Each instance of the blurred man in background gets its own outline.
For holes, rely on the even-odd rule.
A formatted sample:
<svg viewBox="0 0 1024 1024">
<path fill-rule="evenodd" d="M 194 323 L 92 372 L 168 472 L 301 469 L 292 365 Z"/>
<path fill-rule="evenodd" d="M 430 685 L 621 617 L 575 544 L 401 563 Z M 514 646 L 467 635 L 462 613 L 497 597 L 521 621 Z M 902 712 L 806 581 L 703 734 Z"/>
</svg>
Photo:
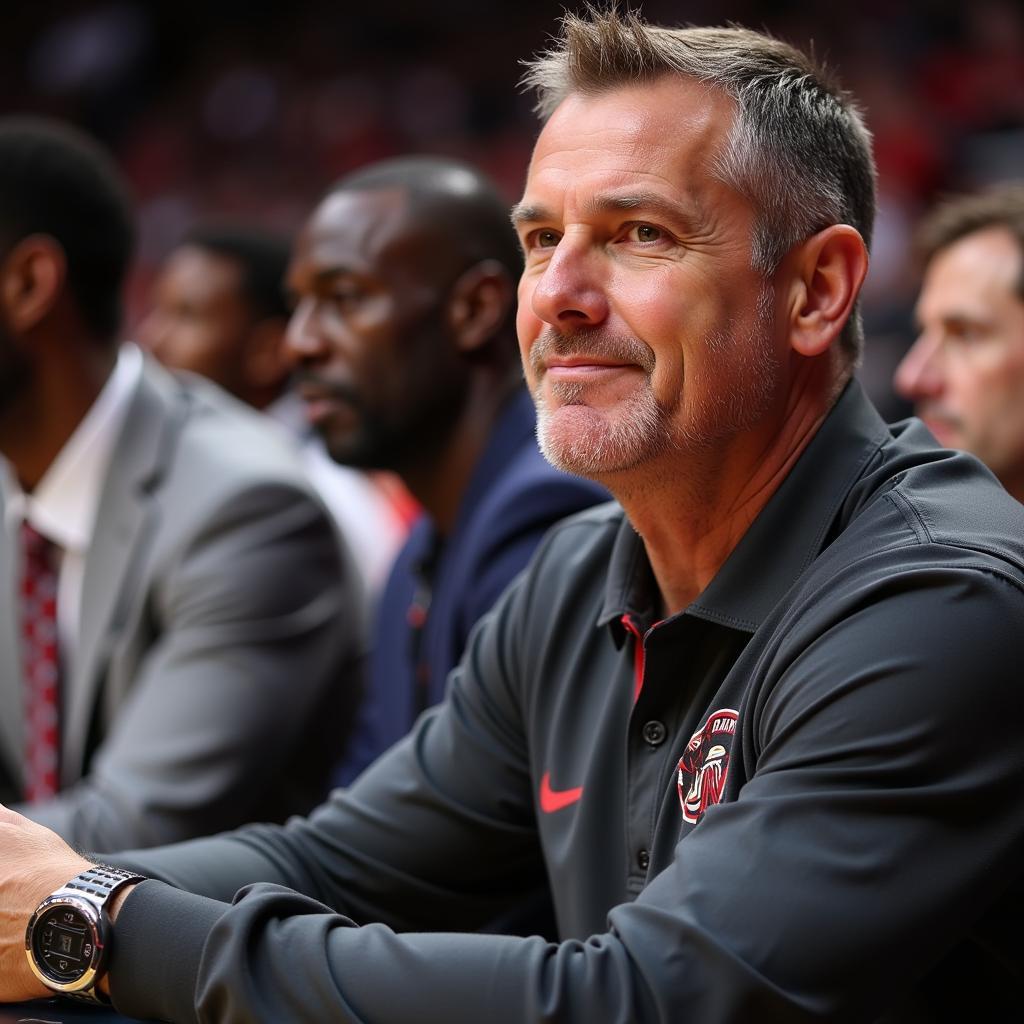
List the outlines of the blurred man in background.
<svg viewBox="0 0 1024 1024">
<path fill-rule="evenodd" d="M 121 289 L 132 248 L 133 216 L 115 167 L 89 139 L 55 123 L 10 119 L 0 122 L 0 366 L 0 530 L 0 795 L 77 846 L 99 851 L 171 841 L 308 809 L 323 794 L 329 767 L 353 714 L 363 640 L 357 578 L 322 505 L 295 466 L 290 448 L 264 420 L 200 380 L 177 381 L 131 345 L 118 348 Z"/>
<path fill-rule="evenodd" d="M 943 445 L 968 450 L 984 461 L 1016 499 L 1024 501 L 1024 182 L 981 194 L 953 199 L 936 208 L 920 227 L 919 248 L 925 262 L 924 280 L 915 312 L 921 333 L 896 370 L 894 384 L 897 391 L 915 404 L 915 410 Z"/>
<path fill-rule="evenodd" d="M 526 563 L 553 522 L 609 496 L 600 486 L 555 470 L 537 450 L 534 407 L 523 384 L 514 328 L 514 291 L 522 260 L 504 201 L 483 174 L 454 160 L 422 157 L 392 160 L 365 168 L 340 181 L 319 204 L 298 239 L 288 278 L 296 303 L 288 338 L 298 392 L 334 460 L 349 466 L 394 471 L 425 510 L 397 559 L 377 611 L 368 692 L 359 727 L 337 781 L 348 782 L 377 755 L 408 732 L 419 712 L 441 699 L 449 670 L 458 662 L 472 628 Z"/>
<path fill-rule="evenodd" d="M 166 367 L 198 373 L 212 380 L 249 405 L 264 412 L 282 424 L 297 440 L 304 468 L 338 523 L 372 595 L 378 594 L 407 529 L 396 481 L 381 474 L 371 475 L 339 465 L 326 454 L 321 441 L 305 419 L 300 401 L 288 388 L 289 365 L 284 350 L 284 336 L 289 314 L 283 283 L 290 255 L 287 240 L 270 232 L 227 225 L 194 228 L 168 256 L 155 281 L 151 310 L 139 326 L 139 339 Z"/>
</svg>

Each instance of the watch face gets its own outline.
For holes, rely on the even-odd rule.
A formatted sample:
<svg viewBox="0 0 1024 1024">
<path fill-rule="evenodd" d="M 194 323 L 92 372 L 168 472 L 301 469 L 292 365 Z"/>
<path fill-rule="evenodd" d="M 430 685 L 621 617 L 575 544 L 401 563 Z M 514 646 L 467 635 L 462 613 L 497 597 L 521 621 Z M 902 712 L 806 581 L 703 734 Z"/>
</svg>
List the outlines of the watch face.
<svg viewBox="0 0 1024 1024">
<path fill-rule="evenodd" d="M 95 928 L 92 922 L 77 908 L 66 903 L 59 903 L 47 909 L 36 919 L 31 934 L 32 955 L 40 971 L 52 982 L 61 986 L 72 984 L 80 979 L 93 968 L 98 957 Z"/>
</svg>

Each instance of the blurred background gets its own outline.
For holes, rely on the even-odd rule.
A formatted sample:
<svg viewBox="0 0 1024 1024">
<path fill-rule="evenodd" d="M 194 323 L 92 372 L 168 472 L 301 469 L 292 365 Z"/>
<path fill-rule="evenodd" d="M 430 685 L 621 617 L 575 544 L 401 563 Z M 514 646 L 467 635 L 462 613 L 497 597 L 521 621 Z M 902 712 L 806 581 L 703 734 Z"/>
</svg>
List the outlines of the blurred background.
<svg viewBox="0 0 1024 1024">
<path fill-rule="evenodd" d="M 291 0 L 287 3 L 105 0 L 41 0 L 5 5 L 0 52 L 0 106 L 5 112 L 26 111 L 62 116 L 89 130 L 113 149 L 133 185 L 141 218 L 138 265 L 130 287 L 128 332 L 144 308 L 152 270 L 167 251 L 196 220 L 231 218 L 293 232 L 331 180 L 367 161 L 407 152 L 435 152 L 467 158 L 493 175 L 512 200 L 519 195 L 536 125 L 528 98 L 517 90 L 521 59 L 543 48 L 565 4 L 540 0 L 436 0 L 430 5 L 377 0 L 360 8 L 317 0 Z M 940 195 L 1024 175 L 1024 2 L 1020 0 L 906 0 L 861 0 L 856 4 L 769 3 L 752 0 L 649 1 L 641 5 L 648 20 L 669 24 L 739 22 L 815 50 L 860 99 L 875 137 L 881 206 L 865 303 L 869 342 L 861 378 L 890 419 L 907 411 L 888 389 L 891 371 L 913 336 L 911 309 L 918 280 L 908 254 L 908 235 L 923 208 Z"/>
</svg>

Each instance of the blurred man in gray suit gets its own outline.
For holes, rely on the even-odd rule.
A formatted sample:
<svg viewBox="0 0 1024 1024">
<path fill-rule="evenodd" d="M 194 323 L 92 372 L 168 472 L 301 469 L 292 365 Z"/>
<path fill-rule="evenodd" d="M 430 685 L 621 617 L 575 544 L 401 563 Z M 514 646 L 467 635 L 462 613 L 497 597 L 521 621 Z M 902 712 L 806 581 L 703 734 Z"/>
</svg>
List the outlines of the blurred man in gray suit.
<svg viewBox="0 0 1024 1024">
<path fill-rule="evenodd" d="M 175 380 L 131 345 L 118 349 L 119 296 L 132 242 L 132 219 L 120 181 L 106 156 L 77 132 L 46 122 L 11 118 L 0 123 L 0 450 L 5 459 L 0 495 L 0 797 L 81 847 L 96 851 L 167 842 L 257 819 L 281 819 L 316 803 L 354 707 L 362 641 L 356 578 L 333 526 L 301 475 L 294 452 L 262 419 L 209 385 Z"/>
</svg>

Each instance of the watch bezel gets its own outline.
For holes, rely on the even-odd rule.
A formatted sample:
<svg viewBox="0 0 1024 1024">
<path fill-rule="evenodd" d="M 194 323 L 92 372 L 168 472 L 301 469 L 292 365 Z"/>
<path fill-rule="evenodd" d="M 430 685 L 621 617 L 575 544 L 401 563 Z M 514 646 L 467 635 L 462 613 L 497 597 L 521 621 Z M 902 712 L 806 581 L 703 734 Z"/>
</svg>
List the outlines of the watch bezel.
<svg viewBox="0 0 1024 1024">
<path fill-rule="evenodd" d="M 52 894 L 41 902 L 32 916 L 26 929 L 25 942 L 26 955 L 31 969 L 36 978 L 50 990 L 66 994 L 74 994 L 92 989 L 102 970 L 106 951 L 105 930 L 102 910 L 87 899 L 70 894 Z M 43 965 L 37 962 L 33 945 L 33 933 L 38 921 L 51 910 L 60 906 L 67 906 L 79 912 L 85 920 L 90 931 L 93 950 L 88 966 L 80 977 L 70 982 L 59 982 L 46 973 Z"/>
</svg>

